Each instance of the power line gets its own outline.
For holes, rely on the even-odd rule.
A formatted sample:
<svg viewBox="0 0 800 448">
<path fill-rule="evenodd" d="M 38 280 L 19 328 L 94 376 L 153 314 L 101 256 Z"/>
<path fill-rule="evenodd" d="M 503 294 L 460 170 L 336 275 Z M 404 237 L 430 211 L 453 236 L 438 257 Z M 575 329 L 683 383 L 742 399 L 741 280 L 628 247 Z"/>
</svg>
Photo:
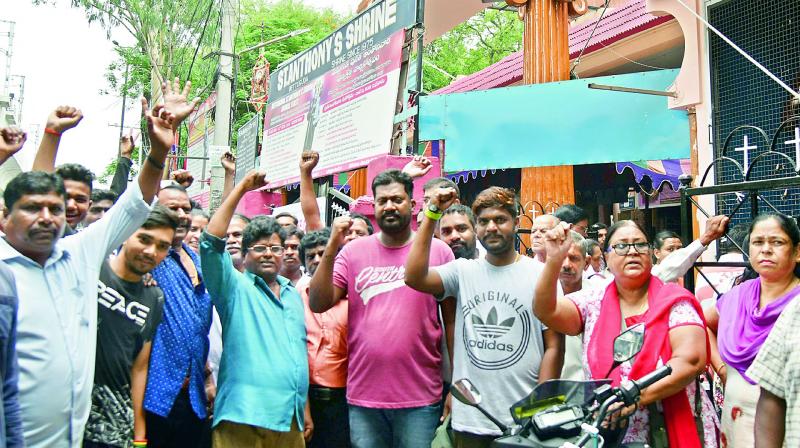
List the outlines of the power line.
<svg viewBox="0 0 800 448">
<path fill-rule="evenodd" d="M 198 40 L 198 43 L 195 49 L 185 81 L 189 81 L 191 74 L 197 55 L 202 44 L 206 29 L 210 16 L 211 10 L 215 0 L 209 0 L 209 4 L 200 37 Z"/>
<path fill-rule="evenodd" d="M 610 0 L 606 0 L 602 11 L 597 21 L 596 21 L 591 33 L 580 52 L 575 61 L 574 65 L 571 67 L 570 71 L 571 77 L 578 78 L 574 71 L 576 67 L 580 64 L 581 58 L 588 46 L 605 14 L 609 6 Z"/>
</svg>

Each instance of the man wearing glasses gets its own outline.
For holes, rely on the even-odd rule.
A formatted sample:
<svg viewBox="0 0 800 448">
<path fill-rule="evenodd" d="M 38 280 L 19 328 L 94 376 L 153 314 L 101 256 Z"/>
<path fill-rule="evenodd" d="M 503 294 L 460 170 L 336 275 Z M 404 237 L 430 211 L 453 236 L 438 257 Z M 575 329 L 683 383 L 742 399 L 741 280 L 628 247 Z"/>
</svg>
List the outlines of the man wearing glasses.
<svg viewBox="0 0 800 448">
<path fill-rule="evenodd" d="M 251 172 L 237 185 L 212 218 L 201 239 L 200 252 L 203 276 L 224 328 L 223 345 L 213 423 L 213 445 L 220 448 L 250 446 L 279 447 L 304 447 L 304 438 L 310 438 L 312 428 L 306 404 L 309 381 L 303 302 L 298 292 L 285 277 L 279 275 L 283 261 L 286 232 L 272 217 L 256 217 L 244 228 L 241 247 L 245 269 L 243 273 L 236 270 L 225 247 L 225 236 L 236 206 L 245 193 L 266 185 L 264 172 Z"/>
</svg>

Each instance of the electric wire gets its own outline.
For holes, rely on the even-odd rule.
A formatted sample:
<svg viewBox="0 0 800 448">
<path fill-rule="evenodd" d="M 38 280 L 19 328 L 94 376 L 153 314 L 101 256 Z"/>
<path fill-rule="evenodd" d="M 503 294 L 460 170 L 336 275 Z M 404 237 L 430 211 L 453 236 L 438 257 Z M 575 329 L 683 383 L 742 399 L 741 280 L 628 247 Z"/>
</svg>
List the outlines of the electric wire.
<svg viewBox="0 0 800 448">
<path fill-rule="evenodd" d="M 573 66 L 571 67 L 570 72 L 571 76 L 578 80 L 579 78 L 575 72 L 575 68 L 580 64 L 581 58 L 588 46 L 605 14 L 609 6 L 610 0 L 605 0 L 604 7 L 589 36 L 579 54 L 576 58 Z"/>
</svg>

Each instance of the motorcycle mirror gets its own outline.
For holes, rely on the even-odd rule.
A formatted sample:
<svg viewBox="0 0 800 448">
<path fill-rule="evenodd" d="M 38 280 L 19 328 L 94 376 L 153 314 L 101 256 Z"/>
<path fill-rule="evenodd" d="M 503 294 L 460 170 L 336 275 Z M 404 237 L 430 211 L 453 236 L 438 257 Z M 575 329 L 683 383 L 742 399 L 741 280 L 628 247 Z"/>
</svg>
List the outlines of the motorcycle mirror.
<svg viewBox="0 0 800 448">
<path fill-rule="evenodd" d="M 457 400 L 467 405 L 474 406 L 478 406 L 481 402 L 481 395 L 477 388 L 471 383 L 469 379 L 464 378 L 456 381 L 451 387 L 451 393 Z"/>
<path fill-rule="evenodd" d="M 464 378 L 458 380 L 453 383 L 450 390 L 453 397 L 463 404 L 475 407 L 478 410 L 498 427 L 504 434 L 508 434 L 509 430 L 509 427 L 489 413 L 489 412 L 480 406 L 481 400 L 481 395 L 478 389 L 473 385 L 469 379 Z"/>
<path fill-rule="evenodd" d="M 644 324 L 640 323 L 630 327 L 615 338 L 613 345 L 613 358 L 615 364 L 621 364 L 631 359 L 639 353 L 643 346 L 645 330 Z"/>
</svg>

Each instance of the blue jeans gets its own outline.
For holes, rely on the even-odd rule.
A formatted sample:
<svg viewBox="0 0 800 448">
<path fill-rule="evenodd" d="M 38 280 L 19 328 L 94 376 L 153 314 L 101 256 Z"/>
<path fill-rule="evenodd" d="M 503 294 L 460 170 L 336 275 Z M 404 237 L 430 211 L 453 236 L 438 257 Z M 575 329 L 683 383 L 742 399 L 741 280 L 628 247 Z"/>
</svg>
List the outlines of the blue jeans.
<svg viewBox="0 0 800 448">
<path fill-rule="evenodd" d="M 349 405 L 349 413 L 351 441 L 353 448 L 374 448 L 378 447 L 409 448 L 430 448 L 441 414 L 441 407 L 438 402 L 432 405 L 414 408 L 398 409 L 375 409 Z"/>
</svg>

